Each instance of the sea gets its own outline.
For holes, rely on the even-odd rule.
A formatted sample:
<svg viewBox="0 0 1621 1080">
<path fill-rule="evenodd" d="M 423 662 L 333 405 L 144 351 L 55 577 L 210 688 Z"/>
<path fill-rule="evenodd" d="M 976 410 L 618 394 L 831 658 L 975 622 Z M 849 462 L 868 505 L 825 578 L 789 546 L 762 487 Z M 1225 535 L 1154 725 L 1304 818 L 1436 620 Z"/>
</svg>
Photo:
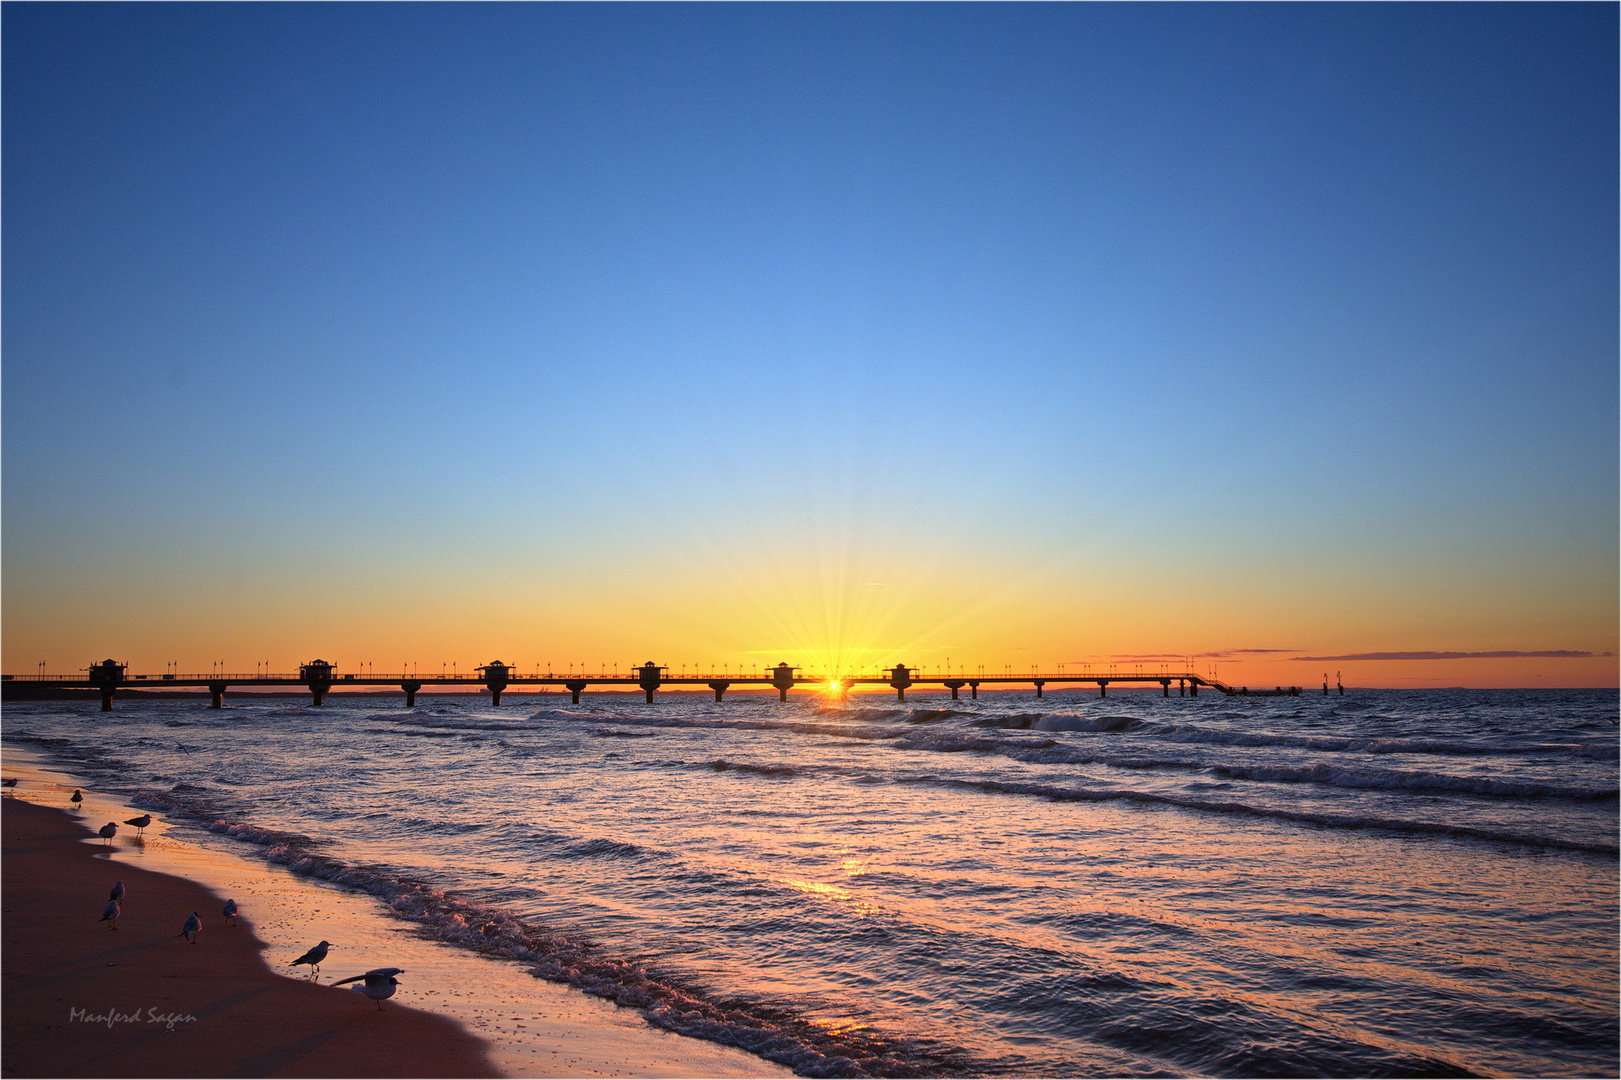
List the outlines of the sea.
<svg viewBox="0 0 1621 1080">
<path fill-rule="evenodd" d="M 320 708 L 294 698 L 233 696 L 220 711 L 186 700 L 7 703 L 3 739 L 209 843 L 378 898 L 413 931 L 641 1011 L 653 1025 L 746 1050 L 806 1076 L 1615 1076 L 1618 1070 L 1618 694 L 1612 690 L 1347 690 L 1343 696 L 1165 698 L 1155 693 L 989 693 L 975 701 L 925 694 L 795 697 L 590 694 L 573 706 L 566 695 L 420 696 L 411 710 L 398 698 L 332 694 Z"/>
</svg>

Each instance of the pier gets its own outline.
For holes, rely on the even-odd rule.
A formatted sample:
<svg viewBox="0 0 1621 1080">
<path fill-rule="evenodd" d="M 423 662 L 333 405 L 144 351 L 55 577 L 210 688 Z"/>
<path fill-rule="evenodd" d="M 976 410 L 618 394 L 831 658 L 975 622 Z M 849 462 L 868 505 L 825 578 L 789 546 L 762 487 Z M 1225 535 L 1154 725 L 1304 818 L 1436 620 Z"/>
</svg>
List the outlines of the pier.
<svg viewBox="0 0 1621 1080">
<path fill-rule="evenodd" d="M 1096 686 L 1100 696 L 1107 697 L 1110 685 L 1157 684 L 1168 699 L 1174 683 L 1178 696 L 1197 697 L 1201 686 L 1229 696 L 1297 696 L 1299 687 L 1258 690 L 1229 686 L 1208 675 L 1177 671 L 1040 672 L 966 673 L 960 668 L 930 670 L 898 664 L 868 674 L 819 675 L 785 663 L 746 672 L 685 670 L 673 677 L 669 666 L 648 661 L 627 667 L 626 672 L 522 671 L 497 659 L 470 672 L 378 674 L 366 668 L 356 672 L 340 671 L 336 664 L 319 659 L 303 664 L 296 673 L 227 673 L 219 670 L 205 674 L 130 674 L 128 665 L 108 658 L 70 676 L 37 674 L 0 676 L 8 701 L 39 695 L 52 689 L 100 691 L 102 710 L 111 711 L 117 690 L 164 690 L 198 687 L 209 691 L 211 708 L 222 709 L 224 695 L 231 687 L 242 690 L 305 687 L 317 707 L 334 688 L 398 687 L 410 708 L 424 687 L 480 687 L 489 692 L 491 704 L 499 707 L 503 693 L 514 687 L 557 688 L 569 692 L 575 705 L 590 688 L 603 690 L 640 689 L 651 704 L 657 690 L 700 686 L 712 691 L 717 702 L 732 688 L 768 687 L 777 690 L 781 702 L 796 688 L 835 696 L 865 686 L 888 686 L 903 703 L 910 688 L 936 685 L 949 690 L 956 701 L 964 689 L 976 700 L 981 687 L 1031 686 L 1040 699 L 1048 686 Z"/>
</svg>

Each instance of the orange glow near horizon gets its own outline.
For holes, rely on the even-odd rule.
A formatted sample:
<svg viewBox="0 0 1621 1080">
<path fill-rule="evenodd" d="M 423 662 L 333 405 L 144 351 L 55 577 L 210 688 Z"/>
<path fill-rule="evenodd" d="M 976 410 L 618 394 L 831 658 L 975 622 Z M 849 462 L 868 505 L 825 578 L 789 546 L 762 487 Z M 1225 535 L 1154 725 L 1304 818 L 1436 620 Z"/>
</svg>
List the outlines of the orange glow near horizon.
<svg viewBox="0 0 1621 1080">
<path fill-rule="evenodd" d="M 492 586 L 479 567 L 337 564 L 321 574 L 269 572 L 247 583 L 201 574 L 191 583 L 130 575 L 106 585 L 80 578 L 53 583 L 14 576 L 5 579 L 4 672 L 70 674 L 110 655 L 144 674 L 161 674 L 171 660 L 184 672 L 208 672 L 217 660 L 230 672 L 290 671 L 319 655 L 344 671 L 468 671 L 498 656 L 523 671 L 611 670 L 652 659 L 678 670 L 763 669 L 782 661 L 821 681 L 873 675 L 897 663 L 956 674 L 1065 670 L 1074 679 L 1106 674 L 1109 665 L 1213 674 L 1232 685 L 1317 687 L 1337 670 L 1346 686 L 1615 687 L 1618 679 L 1614 599 L 1575 587 L 1465 593 L 1399 578 L 1322 584 L 1274 567 L 1237 568 L 1189 587 L 1198 574 L 1165 571 L 1143 556 L 1002 557 L 835 535 L 789 544 L 780 537 L 712 534 L 673 542 L 637 576 L 603 565 L 568 566 Z M 1295 658 L 1391 651 L 1547 651 L 1587 651 L 1591 656 L 1316 662 Z M 431 590 L 395 584 L 433 580 Z"/>
</svg>

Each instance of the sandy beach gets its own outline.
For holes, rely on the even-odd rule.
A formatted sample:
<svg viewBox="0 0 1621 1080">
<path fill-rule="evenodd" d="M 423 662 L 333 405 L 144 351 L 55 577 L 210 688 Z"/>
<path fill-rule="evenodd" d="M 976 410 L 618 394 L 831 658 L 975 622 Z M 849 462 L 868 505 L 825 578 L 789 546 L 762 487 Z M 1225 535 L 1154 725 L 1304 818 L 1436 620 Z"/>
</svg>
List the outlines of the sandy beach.
<svg viewBox="0 0 1621 1080">
<path fill-rule="evenodd" d="M 390 1001 L 380 1011 L 364 995 L 275 974 L 264 962 L 250 919 L 228 928 L 220 916 L 223 900 L 193 881 L 110 863 L 90 829 L 63 811 L 6 798 L 4 805 L 4 1074 L 10 1076 L 499 1076 L 480 1040 L 449 1019 Z M 113 882 L 122 878 L 128 892 L 116 930 L 98 920 Z M 205 928 L 194 945 L 178 934 L 191 911 L 200 912 Z"/>
<path fill-rule="evenodd" d="M 651 1025 L 637 1012 L 532 976 L 522 964 L 493 961 L 420 936 L 373 897 L 291 874 L 286 869 L 198 845 L 157 816 L 139 841 L 123 823 L 110 847 L 90 833 L 104 822 L 130 819 L 141 811 L 41 764 L 28 751 L 6 749 L 5 775 L 21 779 L 5 802 L 5 1075 L 146 1075 L 668 1077 L 790 1076 L 791 1071 L 738 1049 L 677 1035 Z M 242 1003 L 254 1017 L 276 1016 L 257 1061 L 227 1026 L 230 1010 L 206 1018 L 196 1006 L 168 1007 L 189 968 L 151 975 L 164 989 L 149 1003 L 132 989 L 141 971 L 133 958 L 94 956 L 148 940 L 158 956 L 171 959 L 182 920 L 193 909 L 201 913 L 205 930 L 191 953 L 215 957 L 215 966 L 247 981 L 237 990 L 216 989 L 209 1003 L 236 993 L 254 993 Z M 335 944 L 320 974 L 323 983 L 385 965 L 407 969 L 384 1012 L 409 1012 L 411 1031 L 392 1023 L 383 1047 L 364 1041 L 336 1021 L 359 1016 L 360 1033 L 372 1004 L 360 994 L 311 984 L 286 963 L 323 937 Z M 105 1016 L 104 1001 L 122 1016 L 141 1008 L 142 1024 L 115 1018 L 112 1030 L 136 1044 L 149 1009 L 197 1015 L 198 1021 L 176 1023 L 200 1049 L 192 1068 L 159 1045 L 156 1059 L 126 1055 L 105 1026 L 67 1020 L 74 1007 Z M 123 878 L 130 893 L 115 933 L 97 922 L 112 882 Z M 295 1043 L 291 1019 L 299 1008 L 314 1010 L 301 1054 L 276 1057 L 273 1050 Z M 226 896 L 242 905 L 239 928 L 226 928 L 219 914 Z M 286 1006 L 258 992 L 268 985 L 295 994 Z M 441 1049 L 411 1043 L 414 1031 L 432 1032 Z M 81 811 L 67 810 L 74 786 L 85 790 Z M 84 942 L 83 955 L 63 951 L 63 942 Z M 79 877 L 55 869 L 57 863 L 79 867 Z"/>
</svg>

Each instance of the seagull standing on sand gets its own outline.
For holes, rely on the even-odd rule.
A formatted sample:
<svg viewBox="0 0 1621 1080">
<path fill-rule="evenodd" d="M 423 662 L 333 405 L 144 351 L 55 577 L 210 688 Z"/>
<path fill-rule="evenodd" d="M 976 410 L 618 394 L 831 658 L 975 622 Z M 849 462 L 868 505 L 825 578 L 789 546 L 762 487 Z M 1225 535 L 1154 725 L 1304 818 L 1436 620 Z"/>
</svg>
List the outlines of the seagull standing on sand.
<svg viewBox="0 0 1621 1080">
<path fill-rule="evenodd" d="M 178 936 L 186 937 L 193 944 L 197 943 L 196 934 L 200 931 L 201 923 L 198 913 L 193 911 L 185 922 L 181 932 Z"/>
<path fill-rule="evenodd" d="M 333 947 L 328 941 L 322 940 L 314 947 L 292 962 L 290 966 L 298 966 L 304 964 L 308 964 L 312 966 L 311 978 L 317 977 L 320 963 L 326 958 L 329 948 Z"/>
<path fill-rule="evenodd" d="M 115 884 L 110 891 L 109 897 L 110 901 L 121 902 L 125 895 L 126 891 L 124 880 L 120 879 Z"/>
<path fill-rule="evenodd" d="M 238 907 L 237 902 L 233 899 L 228 899 L 224 905 L 223 910 L 223 914 L 229 925 L 236 925 L 236 916 L 238 912 Z"/>
<path fill-rule="evenodd" d="M 117 824 L 113 822 L 109 822 L 98 830 L 98 834 L 106 840 L 109 847 L 112 839 L 115 836 L 118 828 Z"/>
<path fill-rule="evenodd" d="M 153 820 L 151 814 L 144 814 L 135 818 L 129 819 L 124 823 L 138 828 L 138 836 L 144 835 L 144 828 L 151 824 Z"/>
<path fill-rule="evenodd" d="M 120 904 L 116 898 L 109 901 L 105 908 L 100 921 L 106 921 L 111 923 L 110 930 L 117 931 L 116 920 L 121 912 Z"/>
<path fill-rule="evenodd" d="M 79 809 L 84 797 L 79 789 L 75 789 L 70 799 L 75 809 Z"/>
<path fill-rule="evenodd" d="M 363 993 L 377 1003 L 377 1010 L 382 1011 L 382 1001 L 394 995 L 398 982 L 395 976 L 402 973 L 405 969 L 391 968 L 379 968 L 367 972 L 363 975 L 336 981 L 331 985 L 336 986 L 363 980 L 363 985 L 354 987 L 355 990 Z"/>
</svg>

